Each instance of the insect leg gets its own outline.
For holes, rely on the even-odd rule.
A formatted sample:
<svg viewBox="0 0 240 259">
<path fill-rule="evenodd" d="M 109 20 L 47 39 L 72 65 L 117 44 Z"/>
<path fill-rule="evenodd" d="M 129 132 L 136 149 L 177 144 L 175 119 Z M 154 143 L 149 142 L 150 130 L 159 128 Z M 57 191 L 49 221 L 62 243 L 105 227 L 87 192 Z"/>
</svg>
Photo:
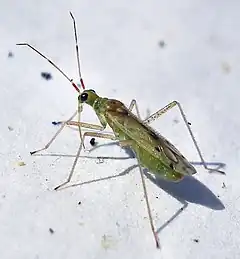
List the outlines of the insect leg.
<svg viewBox="0 0 240 259">
<path fill-rule="evenodd" d="M 191 129 L 185 114 L 179 102 L 175 101 L 173 101 L 158 111 L 149 116 L 148 118 L 143 121 L 143 122 L 148 124 L 157 119 L 163 114 L 165 113 L 174 107 L 177 106 L 183 119 L 186 126 L 188 130 L 192 140 L 200 158 L 202 164 L 204 168 L 210 172 L 217 172 L 223 174 L 225 174 L 226 173 L 220 170 L 209 168 L 206 163 L 203 157 L 202 153 L 196 140 Z"/>
<path fill-rule="evenodd" d="M 140 164 L 139 160 L 138 158 L 138 163 L 141 177 L 142 185 L 143 185 L 144 195 L 147 207 L 148 214 L 149 218 L 150 226 L 151 224 L 151 229 L 153 233 L 156 244 L 156 247 L 159 248 L 160 248 L 160 244 L 158 236 L 154 226 L 153 221 L 152 215 L 149 202 L 147 191 L 145 180 L 143 170 Z"/>
<path fill-rule="evenodd" d="M 137 103 L 135 99 L 133 99 L 130 104 L 128 109 L 130 110 L 128 111 L 132 111 L 133 109 L 133 107 L 135 107 L 137 115 L 138 118 L 141 119 L 140 114 Z"/>
<path fill-rule="evenodd" d="M 61 124 L 61 127 L 59 129 L 47 144 L 42 148 L 38 150 L 30 152 L 31 155 L 35 154 L 41 151 L 48 149 L 49 147 L 56 138 L 60 133 L 66 125 L 80 126 L 84 128 L 88 128 L 96 130 L 104 130 L 104 127 L 103 127 L 99 125 L 92 124 L 81 122 L 80 123 L 76 121 L 72 121 L 72 120 L 76 115 L 77 112 L 76 112 L 66 121 L 62 121 L 54 122 L 52 123 L 56 125 Z"/>
<path fill-rule="evenodd" d="M 83 122 L 73 121 L 68 121 L 67 120 L 66 125 L 73 126 L 78 126 L 80 125 L 81 127 L 90 129 L 103 131 L 104 129 L 104 127 L 100 125 L 92 124 Z M 63 121 L 58 121 L 60 122 L 56 122 L 56 124 L 61 124 L 65 122 Z"/>
<path fill-rule="evenodd" d="M 30 152 L 31 155 L 35 154 L 41 151 L 48 149 L 49 147 L 53 142 L 56 138 L 61 132 L 66 125 L 68 121 L 70 121 L 76 116 L 77 112 L 74 112 L 74 113 L 67 121 L 63 122 L 60 128 L 59 129 L 47 144 L 42 148 L 41 149 Z"/>
<path fill-rule="evenodd" d="M 78 159 L 80 155 L 80 153 L 82 149 L 84 140 L 86 136 L 90 136 L 95 137 L 109 139 L 114 140 L 116 139 L 114 135 L 101 133 L 93 132 L 85 132 L 83 135 L 83 141 L 81 142 L 73 163 L 71 170 L 67 179 L 67 180 L 58 186 L 54 188 L 54 190 L 58 190 L 64 186 L 68 183 L 70 182 L 74 172 Z"/>
<path fill-rule="evenodd" d="M 148 215 L 151 228 L 151 229 L 153 233 L 157 248 L 160 248 L 160 244 L 158 236 L 153 223 L 152 213 L 151 212 L 150 205 L 148 197 L 146 185 L 145 181 L 144 174 L 143 170 L 140 164 L 140 162 L 138 157 L 137 155 L 138 164 L 140 172 L 142 184 L 143 186 L 144 195 L 147 207 Z M 131 140 L 122 140 L 124 141 L 119 141 L 120 146 L 122 147 L 127 146 L 131 146 Z"/>
<path fill-rule="evenodd" d="M 85 132 L 84 134 L 84 138 L 87 136 L 95 137 L 100 138 L 108 139 L 112 140 L 116 140 L 116 137 L 112 134 L 103 133 L 95 132 Z"/>
</svg>

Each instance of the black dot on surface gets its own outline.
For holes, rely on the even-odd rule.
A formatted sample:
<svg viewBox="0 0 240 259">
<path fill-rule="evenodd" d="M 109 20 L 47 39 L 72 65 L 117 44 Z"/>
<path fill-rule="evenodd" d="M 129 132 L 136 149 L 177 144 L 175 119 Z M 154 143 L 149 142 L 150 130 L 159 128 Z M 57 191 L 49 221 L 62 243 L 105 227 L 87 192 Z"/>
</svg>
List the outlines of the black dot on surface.
<svg viewBox="0 0 240 259">
<path fill-rule="evenodd" d="M 196 243 L 199 243 L 199 239 L 194 239 L 192 240 Z"/>
<path fill-rule="evenodd" d="M 49 80 L 53 79 L 52 78 L 52 75 L 48 72 L 41 72 L 41 77 L 48 81 Z"/>
<path fill-rule="evenodd" d="M 90 143 L 93 147 L 96 143 L 95 138 L 91 138 Z"/>
<path fill-rule="evenodd" d="M 54 234 L 54 230 L 51 228 L 49 228 L 49 232 L 52 234 Z"/>
<path fill-rule="evenodd" d="M 164 48 L 166 46 L 166 42 L 165 44 L 164 40 L 160 40 L 158 43 L 158 44 L 160 48 Z"/>
<path fill-rule="evenodd" d="M 9 51 L 8 54 L 8 58 L 12 58 L 14 56 L 13 53 L 14 52 Z"/>
</svg>

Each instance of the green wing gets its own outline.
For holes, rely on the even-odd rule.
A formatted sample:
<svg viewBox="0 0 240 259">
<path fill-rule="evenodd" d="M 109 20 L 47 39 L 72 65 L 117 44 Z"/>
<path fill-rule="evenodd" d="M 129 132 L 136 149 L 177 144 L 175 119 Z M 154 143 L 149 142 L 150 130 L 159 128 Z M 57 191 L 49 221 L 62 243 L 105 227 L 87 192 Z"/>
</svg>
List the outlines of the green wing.
<svg viewBox="0 0 240 259">
<path fill-rule="evenodd" d="M 113 128 L 115 135 L 121 140 L 126 139 L 130 139 L 134 141 L 138 146 L 148 152 L 153 156 L 157 158 L 167 167 L 183 175 L 192 175 L 196 173 L 196 170 L 180 152 L 178 149 L 165 138 L 148 125 L 144 123 L 139 119 L 124 106 L 122 106 L 118 111 L 110 112 L 108 114 L 109 121 L 112 121 L 108 124 Z"/>
</svg>

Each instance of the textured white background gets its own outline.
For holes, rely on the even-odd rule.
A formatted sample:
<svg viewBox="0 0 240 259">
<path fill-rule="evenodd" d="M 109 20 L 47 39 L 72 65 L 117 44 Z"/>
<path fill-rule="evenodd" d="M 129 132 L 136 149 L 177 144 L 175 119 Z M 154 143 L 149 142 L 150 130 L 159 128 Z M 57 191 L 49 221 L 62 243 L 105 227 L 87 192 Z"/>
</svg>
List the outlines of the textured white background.
<svg viewBox="0 0 240 259">
<path fill-rule="evenodd" d="M 144 1 L 94 1 L 90 0 L 74 1 L 25 1 L 0 0 L 0 88 L 1 121 L 0 126 L 0 245 L 1 259 L 82 258 L 176 258 L 180 259 L 201 258 L 240 258 L 240 221 L 240 174 L 239 170 L 240 154 L 239 122 L 240 44 L 240 30 L 239 1 L 176 0 Z M 99 95 L 119 99 L 128 105 L 133 97 L 137 100 L 143 117 L 149 112 L 153 112 L 175 99 L 181 102 L 207 162 L 220 162 L 226 164 L 226 177 L 207 173 L 201 166 L 197 166 L 198 174 L 177 184 L 146 180 L 155 224 L 158 230 L 162 249 L 156 250 L 147 216 L 140 178 L 135 159 L 119 160 L 105 160 L 100 165 L 97 159 L 80 158 L 73 182 L 84 182 L 131 171 L 124 176 L 66 189 L 58 192 L 53 191 L 54 187 L 66 179 L 79 144 L 79 138 L 76 130 L 67 128 L 47 152 L 47 156 L 30 157 L 29 151 L 43 147 L 57 129 L 50 121 L 67 119 L 77 107 L 77 94 L 68 82 L 47 62 L 27 48 L 17 47 L 15 43 L 27 41 L 53 59 L 65 72 L 78 81 L 70 10 L 75 14 L 80 39 L 82 70 L 86 86 L 95 89 Z M 177 110 L 173 110 L 152 125 L 172 141 L 191 161 L 200 162 Z M 120 157 L 127 156 L 126 152 L 114 144 L 95 149 L 90 155 L 110 155 Z M 98 122 L 90 108 L 85 108 L 83 117 L 84 121 Z M 187 208 L 170 223 L 162 227 L 182 206 L 180 201 L 189 203 Z M 45 81 L 40 75 L 44 70 L 53 74 L 53 80 Z M 167 44 L 163 49 L 158 46 L 161 39 Z M 14 57 L 8 58 L 8 51 L 13 51 Z M 27 164 L 21 167 L 17 164 L 22 160 Z M 227 188 L 221 188 L 224 181 Z M 55 230 L 52 235 L 49 228 Z M 197 244 L 193 239 L 200 239 Z M 49 156 L 58 154 L 66 156 Z"/>
</svg>

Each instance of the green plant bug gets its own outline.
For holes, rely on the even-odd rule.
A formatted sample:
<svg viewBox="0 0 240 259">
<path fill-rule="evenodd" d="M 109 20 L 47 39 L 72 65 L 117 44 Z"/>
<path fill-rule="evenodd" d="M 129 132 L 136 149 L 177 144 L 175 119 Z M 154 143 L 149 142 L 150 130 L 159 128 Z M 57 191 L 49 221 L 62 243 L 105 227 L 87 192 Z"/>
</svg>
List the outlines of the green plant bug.
<svg viewBox="0 0 240 259">
<path fill-rule="evenodd" d="M 38 150 L 31 152 L 31 155 L 47 149 L 66 125 L 72 125 L 78 127 L 81 141 L 69 175 L 66 181 L 55 188 L 57 191 L 70 182 L 82 149 L 85 148 L 84 143 L 84 139 L 88 136 L 94 138 L 101 138 L 113 140 L 117 140 L 120 146 L 131 148 L 134 152 L 138 162 L 149 219 L 151 228 L 153 233 L 157 248 L 160 248 L 159 239 L 154 227 L 144 176 L 143 167 L 147 169 L 152 173 L 167 180 L 177 182 L 181 180 L 186 176 L 193 175 L 197 172 L 193 165 L 184 157 L 178 149 L 165 138 L 148 125 L 174 107 L 178 108 L 200 158 L 201 162 L 205 169 L 211 172 L 225 173 L 219 170 L 210 168 L 206 164 L 196 140 L 190 127 L 191 123 L 188 122 L 184 112 L 179 102 L 173 101 L 144 120 L 141 120 L 138 107 L 136 101 L 133 99 L 128 108 L 118 100 L 101 97 L 93 90 L 85 88 L 81 73 L 77 33 L 75 18 L 70 11 L 71 17 L 73 21 L 77 60 L 80 85 L 83 91 L 81 91 L 77 85 L 57 65 L 28 43 L 22 43 L 16 44 L 27 46 L 36 52 L 45 59 L 59 71 L 72 85 L 79 94 L 78 99 L 78 108 L 68 120 L 59 122 L 53 122 L 53 124 L 60 124 L 61 126 L 52 139 L 48 142 L 46 146 Z M 90 105 L 95 112 L 101 124 L 99 125 L 82 122 L 80 117 L 84 104 Z M 104 130 L 108 124 L 111 128 L 114 134 L 105 133 Z M 81 128 L 92 129 L 82 134 Z M 78 114 L 78 120 L 73 122 L 73 118 Z M 136 115 L 132 112 L 134 107 L 136 111 Z"/>
</svg>

